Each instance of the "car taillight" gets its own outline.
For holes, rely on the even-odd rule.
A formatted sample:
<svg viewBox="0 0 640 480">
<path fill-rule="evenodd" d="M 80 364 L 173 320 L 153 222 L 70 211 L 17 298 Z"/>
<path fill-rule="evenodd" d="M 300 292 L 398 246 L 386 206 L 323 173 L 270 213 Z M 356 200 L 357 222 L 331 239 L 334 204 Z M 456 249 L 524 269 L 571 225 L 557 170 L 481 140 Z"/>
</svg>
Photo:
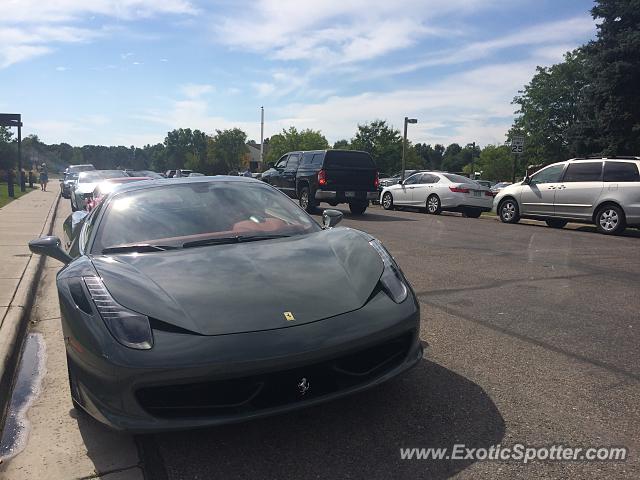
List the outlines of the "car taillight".
<svg viewBox="0 0 640 480">
<path fill-rule="evenodd" d="M 493 192 L 489 191 L 485 191 L 485 195 L 491 197 L 495 197 L 496 194 Z"/>
<path fill-rule="evenodd" d="M 324 186 L 327 184 L 326 173 L 323 169 L 319 171 L 317 175 L 318 177 L 318 183 L 320 186 Z"/>
<path fill-rule="evenodd" d="M 374 183 L 374 188 L 377 189 L 378 189 L 380 184 L 379 178 L 379 174 L 376 170 L 375 174 Z"/>
<path fill-rule="evenodd" d="M 450 191 L 458 193 L 469 193 L 469 189 L 468 188 L 456 187 L 451 186 L 449 187 Z"/>
</svg>

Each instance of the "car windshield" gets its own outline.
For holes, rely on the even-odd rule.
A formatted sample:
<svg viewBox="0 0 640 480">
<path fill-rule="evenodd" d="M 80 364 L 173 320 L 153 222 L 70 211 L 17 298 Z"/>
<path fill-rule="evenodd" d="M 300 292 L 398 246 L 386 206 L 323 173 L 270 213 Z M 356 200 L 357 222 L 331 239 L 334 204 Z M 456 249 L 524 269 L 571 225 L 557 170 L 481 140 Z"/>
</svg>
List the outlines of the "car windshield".
<svg viewBox="0 0 640 480">
<path fill-rule="evenodd" d="M 159 186 L 117 194 L 108 204 L 98 229 L 92 251 L 97 254 L 106 249 L 131 245 L 157 244 L 178 247 L 189 242 L 219 239 L 302 235 L 320 230 L 318 224 L 287 197 L 266 184 L 231 181 L 205 181 Z"/>
<path fill-rule="evenodd" d="M 123 171 L 117 170 L 96 170 L 94 171 L 81 172 L 78 177 L 78 183 L 94 183 L 104 179 L 113 178 L 128 177 Z"/>
</svg>

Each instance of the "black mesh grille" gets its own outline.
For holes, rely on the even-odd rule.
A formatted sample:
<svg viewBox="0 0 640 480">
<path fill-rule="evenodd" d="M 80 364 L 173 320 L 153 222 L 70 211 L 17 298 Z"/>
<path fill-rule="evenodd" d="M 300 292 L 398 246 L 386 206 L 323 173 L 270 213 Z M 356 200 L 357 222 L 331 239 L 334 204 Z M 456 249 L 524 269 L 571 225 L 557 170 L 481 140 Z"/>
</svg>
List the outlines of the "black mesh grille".
<svg viewBox="0 0 640 480">
<path fill-rule="evenodd" d="M 165 418 L 178 418 L 249 413 L 319 397 L 360 385 L 382 375 L 402 363 L 408 354 L 414 334 L 411 332 L 372 347 L 353 353 L 323 362 L 289 370 L 279 371 L 254 376 L 210 382 L 140 388 L 136 393 L 137 398 L 143 408 L 153 416 Z M 305 385 L 299 386 L 303 379 L 307 380 L 308 391 L 303 392 Z"/>
</svg>

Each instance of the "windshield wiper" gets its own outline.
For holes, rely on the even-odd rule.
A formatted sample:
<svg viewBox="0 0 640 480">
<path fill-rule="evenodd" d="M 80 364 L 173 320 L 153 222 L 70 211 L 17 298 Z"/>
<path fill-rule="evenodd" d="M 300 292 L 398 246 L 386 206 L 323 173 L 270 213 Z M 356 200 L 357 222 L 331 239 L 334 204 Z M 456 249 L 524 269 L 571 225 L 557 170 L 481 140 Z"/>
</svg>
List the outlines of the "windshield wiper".
<svg viewBox="0 0 640 480">
<path fill-rule="evenodd" d="M 102 250 L 102 254 L 115 253 L 140 252 L 140 253 L 149 252 L 164 251 L 179 248 L 176 246 L 166 245 L 144 244 L 130 244 L 126 245 L 122 245 L 105 248 Z"/>
<path fill-rule="evenodd" d="M 200 246 L 215 245 L 236 243 L 256 241 L 288 237 L 291 235 L 275 234 L 264 235 L 253 235 L 247 236 L 239 235 L 231 237 L 223 237 L 211 238 L 186 242 L 182 246 L 182 248 L 187 248 Z"/>
</svg>

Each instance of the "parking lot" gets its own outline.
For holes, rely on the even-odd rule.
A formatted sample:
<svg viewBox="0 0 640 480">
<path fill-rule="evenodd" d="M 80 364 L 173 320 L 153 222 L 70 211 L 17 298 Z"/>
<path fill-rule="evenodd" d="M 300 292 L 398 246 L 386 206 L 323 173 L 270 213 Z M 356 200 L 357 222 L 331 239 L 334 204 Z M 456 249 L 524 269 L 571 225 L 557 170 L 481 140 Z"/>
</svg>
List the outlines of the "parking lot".
<svg viewBox="0 0 640 480">
<path fill-rule="evenodd" d="M 49 260 L 41 290 L 34 329 L 45 333 L 48 368 L 43 391 L 30 416 L 35 424 L 24 453 L 9 462 L 6 472 L 37 472 L 28 457 L 30 450 L 43 458 L 70 443 L 74 451 L 86 449 L 92 468 L 105 479 L 140 478 L 141 469 L 147 478 L 446 478 L 458 473 L 460 478 L 581 478 L 585 477 L 638 478 L 638 403 L 640 372 L 638 279 L 640 274 L 639 231 L 630 229 L 622 238 L 596 234 L 593 227 L 574 225 L 558 231 L 536 222 L 506 226 L 493 217 L 470 219 L 455 215 L 432 216 L 410 211 L 387 211 L 373 205 L 363 217 L 352 217 L 346 209 L 343 225 L 367 231 L 382 240 L 400 264 L 420 299 L 422 311 L 421 338 L 428 346 L 423 361 L 409 373 L 378 388 L 348 398 L 290 414 L 212 429 L 131 437 L 109 432 L 72 408 L 63 367 L 63 344 L 56 315 L 47 305 L 55 305 L 53 276 L 58 266 Z M 400 460 L 400 447 L 450 447 L 463 443 L 469 448 L 516 445 L 625 446 L 630 450 L 627 462 L 535 462 L 529 463 L 464 460 Z M 66 201 L 59 206 L 57 231 L 70 209 Z M 60 465 L 71 477 L 88 478 Z M 62 446 L 45 448 L 52 441 Z"/>
</svg>

